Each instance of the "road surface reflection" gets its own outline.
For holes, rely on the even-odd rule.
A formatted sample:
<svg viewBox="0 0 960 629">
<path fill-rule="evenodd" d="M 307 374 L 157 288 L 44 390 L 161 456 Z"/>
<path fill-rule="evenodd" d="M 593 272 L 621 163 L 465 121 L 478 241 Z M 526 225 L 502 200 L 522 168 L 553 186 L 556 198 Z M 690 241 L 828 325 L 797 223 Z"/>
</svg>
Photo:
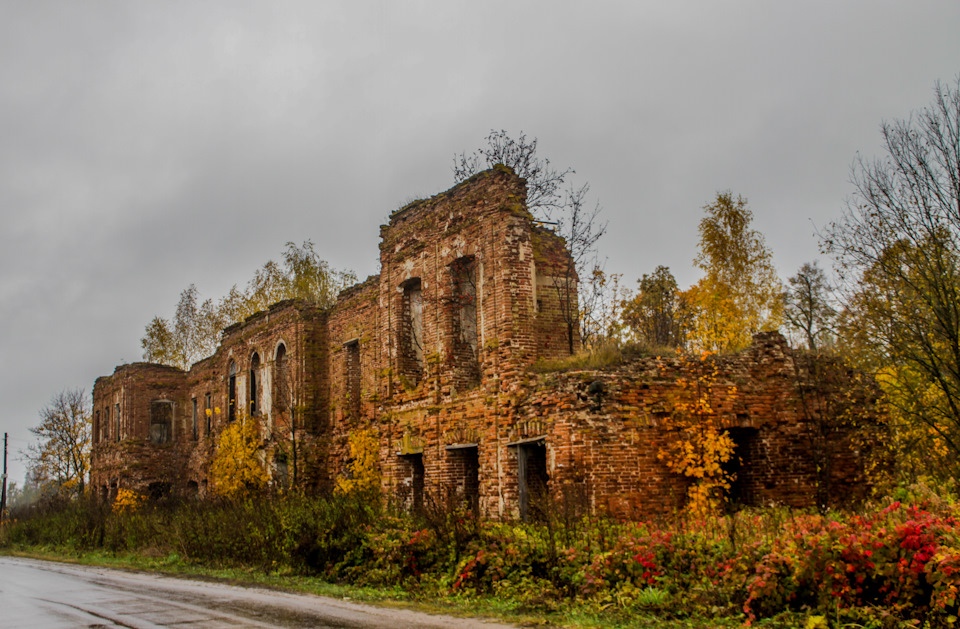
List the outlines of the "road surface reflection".
<svg viewBox="0 0 960 629">
<path fill-rule="evenodd" d="M 234 628 L 274 628 L 359 629 L 379 627 L 394 629 L 424 628 L 479 629 L 506 628 L 510 625 L 357 604 L 342 600 L 168 577 L 150 574 L 0 556 L 0 626 L 9 629 L 113 628 L 154 629 L 161 627 L 176 627 L 181 629 Z"/>
</svg>

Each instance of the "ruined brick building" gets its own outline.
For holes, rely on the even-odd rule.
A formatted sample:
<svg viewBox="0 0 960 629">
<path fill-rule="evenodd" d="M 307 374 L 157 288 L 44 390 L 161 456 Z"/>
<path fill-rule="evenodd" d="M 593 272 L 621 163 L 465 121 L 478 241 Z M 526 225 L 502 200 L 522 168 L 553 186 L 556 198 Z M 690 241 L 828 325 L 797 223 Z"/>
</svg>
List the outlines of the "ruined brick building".
<svg viewBox="0 0 960 629">
<path fill-rule="evenodd" d="M 637 358 L 604 370 L 539 373 L 534 365 L 566 355 L 579 341 L 570 320 L 576 287 L 565 242 L 533 219 L 525 206 L 525 182 L 504 167 L 481 173 L 445 192 L 397 210 L 380 230 L 380 274 L 342 292 L 333 308 L 323 309 L 296 301 L 281 302 L 224 330 L 219 350 L 186 370 L 146 363 L 127 364 L 95 382 L 91 485 L 105 497 L 123 487 L 156 494 L 170 492 L 205 495 L 218 433 L 243 413 L 257 420 L 262 440 L 261 460 L 275 482 L 326 488 L 347 472 L 350 434 L 361 429 L 376 433 L 384 489 L 415 505 L 429 496 L 456 495 L 492 517 L 525 516 L 536 499 L 573 492 L 594 507 L 624 516 L 681 507 L 690 480 L 669 471 L 660 454 L 671 437 L 670 414 L 708 364 L 713 377 L 701 388 L 737 445 L 735 494 L 742 502 L 810 505 L 825 499 L 843 500 L 863 489 L 862 430 L 836 416 L 856 417 L 861 426 L 874 416 L 870 387 L 856 386 L 854 374 L 839 367 L 799 359 L 776 332 L 758 336 L 749 350 L 703 363 L 679 358 Z"/>
</svg>

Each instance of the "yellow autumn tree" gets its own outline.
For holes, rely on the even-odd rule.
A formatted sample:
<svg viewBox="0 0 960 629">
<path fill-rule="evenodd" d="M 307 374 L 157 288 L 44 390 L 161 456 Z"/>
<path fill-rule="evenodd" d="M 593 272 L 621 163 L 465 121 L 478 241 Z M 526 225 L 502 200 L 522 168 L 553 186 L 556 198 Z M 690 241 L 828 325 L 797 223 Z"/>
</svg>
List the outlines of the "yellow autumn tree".
<svg viewBox="0 0 960 629">
<path fill-rule="evenodd" d="M 680 372 L 690 374 L 677 380 L 675 388 L 668 400 L 671 413 L 667 421 L 668 441 L 658 454 L 669 470 L 693 480 L 688 492 L 686 509 L 692 516 L 699 517 L 719 513 L 726 493 L 735 477 L 723 467 L 734 455 L 735 444 L 723 426 L 715 404 L 736 395 L 736 386 L 719 382 L 719 369 L 706 351 L 698 357 L 682 357 Z"/>
<path fill-rule="evenodd" d="M 258 454 L 260 443 L 259 431 L 255 420 L 242 413 L 239 418 L 227 426 L 221 433 L 217 442 L 217 450 L 211 465 L 211 478 L 214 489 L 221 496 L 230 497 L 248 491 L 262 489 L 270 481 L 267 473 L 261 464 Z"/>
<path fill-rule="evenodd" d="M 40 411 L 41 424 L 29 430 L 39 441 L 29 445 L 25 453 L 30 474 L 42 486 L 66 495 L 80 495 L 84 493 L 86 476 L 89 472 L 92 424 L 89 398 L 82 389 L 62 391 L 51 399 L 50 403 Z"/>
<path fill-rule="evenodd" d="M 889 460 L 893 462 L 893 466 L 883 466 L 878 469 L 879 474 L 874 474 L 872 480 L 877 483 L 894 485 L 900 482 L 912 482 L 919 477 L 930 477 L 941 481 L 956 469 L 956 453 L 951 447 L 950 432 L 937 423 L 924 421 L 920 418 L 934 417 L 938 419 L 948 416 L 950 412 L 949 402 L 941 388 L 921 375 L 911 365 L 886 365 L 876 373 L 876 379 L 883 393 L 883 402 L 889 429 L 888 436 L 884 443 L 890 454 Z M 893 474 L 886 479 L 884 474 Z"/>
<path fill-rule="evenodd" d="M 714 203 L 704 207 L 706 215 L 700 222 L 699 254 L 694 262 L 706 275 L 685 293 L 685 301 L 690 308 L 691 318 L 688 340 L 691 348 L 709 351 L 735 351 L 749 345 L 752 335 L 760 331 L 777 329 L 783 321 L 782 286 L 772 262 L 772 253 L 761 234 L 750 227 L 753 216 L 744 197 L 733 198 L 732 192 L 719 192 Z"/>
<path fill-rule="evenodd" d="M 201 300 L 199 290 L 192 284 L 182 292 L 172 319 L 157 316 L 147 325 L 141 344 L 144 360 L 175 366 L 186 369 L 194 362 L 213 353 L 219 344 L 222 330 L 230 324 L 244 320 L 248 316 L 284 299 L 298 299 L 324 307 L 334 303 L 339 291 L 355 283 L 358 278 L 350 271 L 334 269 L 315 252 L 312 241 L 307 240 L 300 246 L 288 241 L 280 263 L 270 260 L 257 270 L 244 289 L 234 285 L 227 294 L 217 302 L 211 299 Z"/>
<path fill-rule="evenodd" d="M 120 488 L 117 492 L 112 508 L 115 513 L 133 513 L 139 510 L 146 501 L 146 497 L 142 494 L 133 490 L 125 488 Z"/>
<path fill-rule="evenodd" d="M 374 493 L 380 489 L 379 458 L 379 445 L 377 432 L 373 428 L 353 430 L 349 436 L 350 460 L 347 466 L 347 472 L 337 480 L 337 491 L 341 493 Z"/>
</svg>

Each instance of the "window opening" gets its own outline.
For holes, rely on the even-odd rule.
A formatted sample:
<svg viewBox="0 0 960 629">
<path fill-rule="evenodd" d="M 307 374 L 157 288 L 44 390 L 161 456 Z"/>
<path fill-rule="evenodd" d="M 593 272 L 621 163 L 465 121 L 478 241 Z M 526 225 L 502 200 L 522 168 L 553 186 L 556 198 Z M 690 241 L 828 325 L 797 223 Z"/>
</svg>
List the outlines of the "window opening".
<svg viewBox="0 0 960 629">
<path fill-rule="evenodd" d="M 361 378 L 360 355 L 359 340 L 354 340 L 345 344 L 345 388 L 346 400 L 345 409 L 348 415 L 352 419 L 358 419 L 360 415 Z"/>
<path fill-rule="evenodd" d="M 289 468 L 287 455 L 282 452 L 277 452 L 274 458 L 274 482 L 281 487 L 289 487 Z"/>
<path fill-rule="evenodd" d="M 151 402 L 150 413 L 150 433 L 149 438 L 152 443 L 157 444 L 165 444 L 173 441 L 173 402 L 164 400 L 160 400 Z"/>
<path fill-rule="evenodd" d="M 452 270 L 454 278 L 454 290 L 457 310 L 458 334 L 458 341 L 467 346 L 476 360 L 478 342 L 477 312 L 476 262 L 474 256 L 458 259 L 452 266 Z"/>
<path fill-rule="evenodd" d="M 235 361 L 231 361 L 229 367 L 228 392 L 228 422 L 233 422 L 236 418 L 236 388 L 237 366 Z"/>
<path fill-rule="evenodd" d="M 254 353 L 251 360 L 251 364 L 249 382 L 249 393 L 250 415 L 253 416 L 257 414 L 258 410 L 258 376 L 260 365 L 259 353 Z"/>
<path fill-rule="evenodd" d="M 425 471 L 422 454 L 418 454 L 409 456 L 412 468 L 411 483 L 412 497 L 412 509 L 417 512 L 422 511 L 423 505 L 425 478 Z"/>
<path fill-rule="evenodd" d="M 194 441 L 198 440 L 198 402 L 195 396 L 192 400 L 192 437 Z"/>
<path fill-rule="evenodd" d="M 286 410 L 289 393 L 287 385 L 287 370 L 286 349 L 285 344 L 281 343 L 278 347 L 276 351 L 274 367 L 275 373 L 273 391 L 273 405 L 279 413 Z"/>
<path fill-rule="evenodd" d="M 110 430 L 110 407 L 106 406 L 104 409 L 104 420 L 105 436 L 106 440 L 109 440 Z"/>
<path fill-rule="evenodd" d="M 452 297 L 451 310 L 453 324 L 451 344 L 453 352 L 456 376 L 460 383 L 469 387 L 480 383 L 480 375 L 478 343 L 477 301 L 478 297 L 477 284 L 477 264 L 474 256 L 467 256 L 454 261 L 450 267 L 452 279 Z"/>
<path fill-rule="evenodd" d="M 147 490 L 150 500 L 157 501 L 164 499 L 170 496 L 171 492 L 171 483 L 167 482 L 158 481 L 149 484 Z"/>
<path fill-rule="evenodd" d="M 423 311 L 421 282 L 420 278 L 414 278 L 403 283 L 402 320 L 400 330 L 400 342 L 402 365 L 402 372 L 418 381 L 423 369 L 424 352 L 423 345 Z"/>
<path fill-rule="evenodd" d="M 533 519 L 540 520 L 545 516 L 547 507 L 547 486 L 549 478 L 547 471 L 546 448 L 543 440 L 517 445 L 518 469 L 518 485 L 520 517 L 524 522 Z"/>
<path fill-rule="evenodd" d="M 475 444 L 465 447 L 458 447 L 452 448 L 448 446 L 447 451 L 454 481 L 452 490 L 461 497 L 474 514 L 478 513 L 479 499 L 479 463 L 478 448 Z"/>
<path fill-rule="evenodd" d="M 212 395 L 209 393 L 205 393 L 205 406 L 206 426 L 206 430 L 205 434 L 209 437 L 211 432 L 212 414 L 213 414 L 212 405 Z"/>
<path fill-rule="evenodd" d="M 121 421 L 120 404 L 116 403 L 114 409 L 115 435 L 115 439 L 118 443 L 120 440 L 120 429 Z"/>
<path fill-rule="evenodd" d="M 94 443 L 99 443 L 101 436 L 100 432 L 101 428 L 100 419 L 100 411 L 96 409 L 94 416 L 94 424 L 92 433 Z"/>
<path fill-rule="evenodd" d="M 759 494 L 761 482 L 756 463 L 761 454 L 758 429 L 749 427 L 733 427 L 728 429 L 728 433 L 734 444 L 733 454 L 729 460 L 722 465 L 723 472 L 732 479 L 727 496 L 728 507 L 733 511 L 745 506 L 758 506 L 761 502 Z"/>
</svg>

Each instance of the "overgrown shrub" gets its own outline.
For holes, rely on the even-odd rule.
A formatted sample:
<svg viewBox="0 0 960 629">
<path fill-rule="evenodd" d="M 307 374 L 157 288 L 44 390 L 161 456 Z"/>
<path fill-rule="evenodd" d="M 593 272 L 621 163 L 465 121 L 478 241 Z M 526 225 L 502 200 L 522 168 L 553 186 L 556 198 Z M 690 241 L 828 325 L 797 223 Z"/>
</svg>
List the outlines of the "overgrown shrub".
<svg viewBox="0 0 960 629">
<path fill-rule="evenodd" d="M 960 538 L 954 506 L 945 499 L 908 506 L 897 501 L 856 514 L 808 514 L 771 508 L 695 520 L 680 518 L 654 522 L 618 522 L 590 515 L 575 506 L 552 505 L 540 521 L 522 524 L 478 520 L 461 501 L 427 501 L 427 508 L 412 514 L 363 494 L 308 495 L 292 492 L 281 494 L 262 493 L 208 501 L 147 503 L 134 510 L 118 510 L 93 501 L 51 501 L 18 513 L 0 529 L 0 544 L 7 547 L 52 547 L 69 552 L 98 551 L 172 557 L 213 567 L 242 567 L 320 576 L 327 580 L 364 586 L 401 587 L 415 595 L 493 598 L 519 609 L 548 610 L 576 604 L 605 612 L 739 617 L 749 622 L 786 613 L 807 614 L 811 622 L 884 627 L 919 621 L 934 627 L 953 625 L 960 612 Z"/>
</svg>

